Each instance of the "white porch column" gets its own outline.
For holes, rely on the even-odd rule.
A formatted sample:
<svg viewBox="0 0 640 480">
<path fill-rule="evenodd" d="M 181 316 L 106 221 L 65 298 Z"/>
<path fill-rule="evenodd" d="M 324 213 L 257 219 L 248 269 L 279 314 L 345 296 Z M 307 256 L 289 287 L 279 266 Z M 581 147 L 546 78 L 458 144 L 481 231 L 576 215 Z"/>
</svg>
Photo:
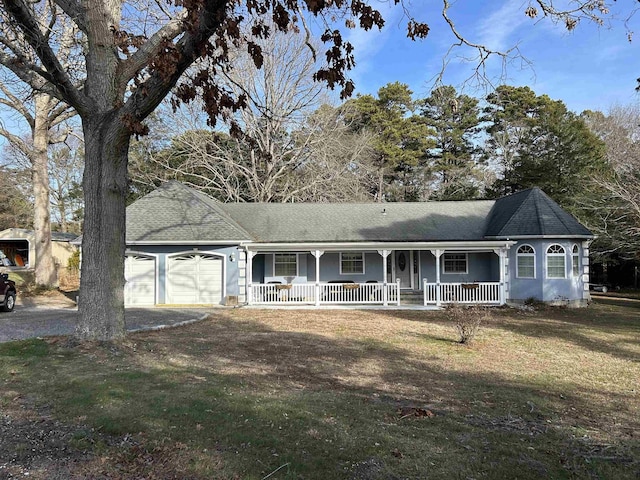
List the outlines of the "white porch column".
<svg viewBox="0 0 640 480">
<path fill-rule="evenodd" d="M 508 266 L 508 259 L 506 253 L 508 252 L 503 248 L 498 249 L 494 249 L 494 253 L 498 255 L 499 259 L 499 271 L 500 275 L 499 282 L 500 284 L 499 289 L 499 299 L 500 305 L 504 305 L 506 302 L 506 281 L 508 274 L 507 270 Z"/>
<path fill-rule="evenodd" d="M 590 279 L 589 249 L 592 241 L 588 240 L 583 242 L 582 243 L 582 260 L 583 272 L 582 276 L 583 286 L 583 292 L 582 296 L 583 300 L 591 300 L 590 289 L 589 291 Z"/>
<path fill-rule="evenodd" d="M 510 297 L 510 260 L 508 254 L 509 250 L 504 248 L 504 303 L 506 304 Z"/>
<path fill-rule="evenodd" d="M 324 251 L 317 250 L 311 251 L 311 253 L 315 258 L 315 305 L 318 306 L 320 305 L 320 258 L 324 253 Z"/>
<path fill-rule="evenodd" d="M 251 305 L 253 303 L 252 288 L 252 269 L 253 259 L 256 254 L 257 253 L 253 251 L 247 250 L 246 271 L 246 284 L 247 300 L 247 304 Z"/>
<path fill-rule="evenodd" d="M 386 306 L 388 305 L 388 301 L 387 278 L 387 258 L 391 252 L 390 250 L 378 250 L 378 253 L 382 256 L 383 262 L 383 305 Z"/>
<path fill-rule="evenodd" d="M 242 304 L 247 302 L 247 279 L 246 260 L 247 256 L 245 250 L 239 247 L 238 248 L 237 262 L 238 268 L 238 303 Z"/>
<path fill-rule="evenodd" d="M 440 266 L 440 259 L 445 250 L 435 249 L 437 250 L 431 250 L 431 253 L 434 255 L 436 264 L 436 306 L 441 306 L 441 289 L 440 284 L 441 280 L 440 275 L 441 275 Z"/>
</svg>

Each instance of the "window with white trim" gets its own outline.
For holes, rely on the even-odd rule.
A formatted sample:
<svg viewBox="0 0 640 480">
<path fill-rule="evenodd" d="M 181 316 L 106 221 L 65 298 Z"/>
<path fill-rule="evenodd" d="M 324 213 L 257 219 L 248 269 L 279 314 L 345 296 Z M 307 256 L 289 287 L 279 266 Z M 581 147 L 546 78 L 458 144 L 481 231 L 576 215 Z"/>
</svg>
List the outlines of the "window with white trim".
<svg viewBox="0 0 640 480">
<path fill-rule="evenodd" d="M 533 247 L 529 245 L 523 245 L 518 248 L 516 258 L 517 270 L 516 274 L 517 278 L 535 278 L 535 251 Z"/>
<path fill-rule="evenodd" d="M 297 276 L 297 254 L 293 253 L 275 253 L 274 256 L 274 276 L 285 277 L 293 276 Z"/>
<path fill-rule="evenodd" d="M 340 274 L 344 275 L 349 274 L 365 274 L 365 266 L 364 253 L 360 252 L 340 252 Z"/>
<path fill-rule="evenodd" d="M 468 262 L 468 258 L 466 253 L 445 253 L 443 256 L 443 263 L 444 267 L 443 269 L 443 273 L 448 274 L 465 274 L 468 272 L 467 267 Z"/>
<path fill-rule="evenodd" d="M 580 259 L 579 252 L 579 248 L 577 244 L 574 244 L 572 248 L 572 272 L 574 277 L 578 277 L 580 274 L 580 265 L 579 263 Z"/>
<path fill-rule="evenodd" d="M 548 247 L 546 254 L 547 270 L 547 278 L 566 278 L 566 253 L 564 248 L 560 245 L 555 244 Z"/>
</svg>

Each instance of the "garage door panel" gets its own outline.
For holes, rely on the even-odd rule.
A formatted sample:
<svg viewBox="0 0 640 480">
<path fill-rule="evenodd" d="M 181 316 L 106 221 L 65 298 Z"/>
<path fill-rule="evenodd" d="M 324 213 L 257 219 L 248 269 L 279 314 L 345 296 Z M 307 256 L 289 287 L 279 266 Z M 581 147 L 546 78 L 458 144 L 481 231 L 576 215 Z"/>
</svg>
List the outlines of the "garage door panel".
<svg viewBox="0 0 640 480">
<path fill-rule="evenodd" d="M 223 291 L 223 263 L 220 257 L 211 255 L 194 253 L 169 258 L 168 265 L 167 287 L 168 293 L 168 303 L 183 304 L 217 304 L 222 301 Z"/>
<path fill-rule="evenodd" d="M 126 306 L 143 305 L 151 305 L 155 304 L 156 266 L 155 258 L 139 255 L 129 255 L 125 257 L 125 280 L 124 297 Z"/>
</svg>

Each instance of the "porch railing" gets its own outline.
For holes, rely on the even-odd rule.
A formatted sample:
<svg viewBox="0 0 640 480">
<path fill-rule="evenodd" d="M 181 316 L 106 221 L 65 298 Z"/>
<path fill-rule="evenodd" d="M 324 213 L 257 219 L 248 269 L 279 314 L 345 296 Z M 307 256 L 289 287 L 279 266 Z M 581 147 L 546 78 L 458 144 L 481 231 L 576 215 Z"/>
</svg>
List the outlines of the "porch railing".
<svg viewBox="0 0 640 480">
<path fill-rule="evenodd" d="M 502 291 L 502 286 L 500 282 L 447 283 L 429 283 L 425 280 L 423 284 L 424 300 L 424 305 L 437 305 L 453 303 L 466 304 L 503 304 L 501 289 Z"/>
<path fill-rule="evenodd" d="M 251 303 L 260 304 L 314 304 L 316 296 L 315 284 L 301 283 L 288 285 L 274 284 L 252 284 L 251 291 L 252 299 Z"/>
<path fill-rule="evenodd" d="M 312 283 L 274 284 L 252 284 L 249 290 L 249 303 L 260 305 L 290 305 L 355 304 L 361 304 L 400 305 L 400 282 L 386 284 L 380 283 Z"/>
</svg>

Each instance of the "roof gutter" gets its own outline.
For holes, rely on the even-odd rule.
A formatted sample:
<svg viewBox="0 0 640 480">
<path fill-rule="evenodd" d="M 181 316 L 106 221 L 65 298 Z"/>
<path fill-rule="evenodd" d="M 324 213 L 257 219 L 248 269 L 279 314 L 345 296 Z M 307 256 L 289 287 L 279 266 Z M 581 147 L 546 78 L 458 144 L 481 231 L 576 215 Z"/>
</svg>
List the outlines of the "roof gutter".
<svg viewBox="0 0 640 480">
<path fill-rule="evenodd" d="M 433 250 L 466 251 L 490 251 L 497 248 L 509 248 L 517 242 L 509 240 L 484 240 L 480 241 L 420 242 L 320 242 L 298 243 L 260 243 L 248 242 L 242 244 L 247 250 L 257 252 L 311 251 L 316 250 L 326 251 L 365 250 Z"/>
<path fill-rule="evenodd" d="M 232 245 L 230 246 L 240 245 L 248 241 L 246 240 L 239 240 L 195 240 L 163 241 L 146 241 L 142 240 L 134 241 L 126 241 L 126 246 L 137 245 Z"/>
<path fill-rule="evenodd" d="M 517 240 L 524 239 L 528 240 L 533 239 L 593 239 L 597 237 L 594 235 L 516 235 L 512 235 L 508 236 L 487 236 L 486 238 L 496 239 L 497 240 L 501 239 L 510 240 L 514 239 Z"/>
</svg>

